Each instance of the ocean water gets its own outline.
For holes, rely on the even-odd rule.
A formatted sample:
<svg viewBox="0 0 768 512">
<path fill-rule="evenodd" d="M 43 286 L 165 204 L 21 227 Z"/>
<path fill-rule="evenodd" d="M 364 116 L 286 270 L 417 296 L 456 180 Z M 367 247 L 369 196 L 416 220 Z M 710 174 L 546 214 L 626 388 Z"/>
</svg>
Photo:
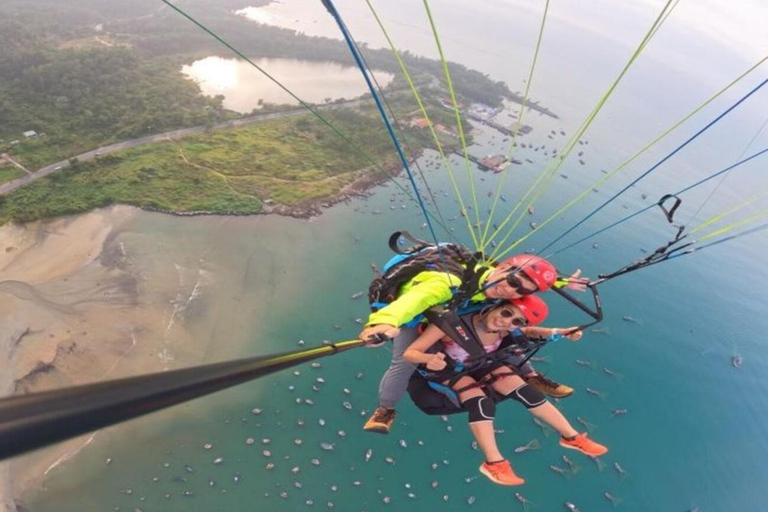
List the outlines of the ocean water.
<svg viewBox="0 0 768 512">
<path fill-rule="evenodd" d="M 607 333 L 588 333 L 579 343 L 559 342 L 544 348 L 538 369 L 578 391 L 557 404 L 578 429 L 577 416 L 594 425 L 592 436 L 610 447 L 602 468 L 588 458 L 559 448 L 555 433 L 542 431 L 518 404 L 504 404 L 498 410 L 499 445 L 528 483 L 518 489 L 491 485 L 476 471 L 483 457 L 473 450 L 465 416 L 426 417 L 405 399 L 389 437 L 365 433 L 361 426 L 376 404 L 377 383 L 389 360 L 389 348 L 361 349 L 321 360 L 320 369 L 306 365 L 107 430 L 74 459 L 51 472 L 43 490 L 29 494 L 24 503 L 32 511 L 287 511 L 329 509 L 348 511 L 470 510 L 495 511 L 523 509 L 512 493 L 519 491 L 540 511 L 561 510 L 568 500 L 585 512 L 615 508 L 603 495 L 607 491 L 623 500 L 615 507 L 625 511 L 764 511 L 768 448 L 763 426 L 768 422 L 765 337 L 768 321 L 763 313 L 766 302 L 764 256 L 768 242 L 762 233 L 612 280 L 601 287 Z M 250 338 L 241 355 L 265 354 L 317 345 L 324 341 L 353 339 L 361 327 L 354 320 L 366 317 L 366 304 L 349 296 L 366 288 L 371 276 L 370 264 L 388 260 L 387 235 L 401 227 L 426 238 L 422 216 L 393 184 L 377 188 L 371 197 L 337 205 L 310 222 L 282 218 L 192 219 L 141 213 L 127 232 L 144 237 L 145 245 L 162 239 L 171 251 L 180 242 L 208 248 L 207 258 L 220 262 L 220 272 L 240 272 L 246 260 L 259 278 L 243 274 L 242 286 L 271 286 L 274 290 L 249 326 Z M 587 137 L 583 166 L 573 157 L 562 166 L 548 191 L 536 203 L 536 215 L 524 218 L 516 234 L 527 233 L 529 220 L 541 221 L 639 148 L 654 133 L 681 115 L 710 84 L 701 85 L 682 101 L 640 92 L 656 79 L 653 71 L 614 99 Z M 594 217 L 571 241 L 735 161 L 763 120 L 755 108 L 738 111 L 722 126 Z M 618 268 L 669 240 L 674 232 L 658 212 L 649 212 L 553 258 L 561 272 L 581 268 L 588 277 Z M 534 132 L 520 141 L 559 147 L 566 138 L 547 139 L 550 130 L 571 132 L 586 114 L 591 96 L 620 65 L 617 48 L 596 44 L 597 62 L 611 61 L 596 74 L 584 72 L 573 88 L 549 79 L 540 99 L 563 117 L 556 121 L 527 112 Z M 520 249 L 539 249 L 641 173 L 727 105 L 724 101 L 634 164 L 625 177 L 609 183 L 521 245 Z M 733 174 L 710 200 L 708 186 L 686 196 L 679 218 L 687 222 L 704 202 L 698 222 L 765 188 L 764 165 L 755 163 Z M 505 214 L 546 163 L 541 154 L 521 149 L 515 156 L 536 162 L 509 168 L 499 215 Z M 445 175 L 434 168 L 435 154 L 428 152 L 420 159 L 446 219 L 459 211 Z M 571 325 L 584 321 L 583 315 L 548 293 L 552 325 Z M 508 145 L 499 134 L 478 133 L 474 155 L 505 151 Z M 473 171 L 483 215 L 498 176 Z M 578 74 L 570 49 L 552 53 L 549 58 Z M 569 456 L 579 468 L 563 477 L 548 466 L 565 466 L 561 455 Z M 463 162 L 452 160 L 461 191 L 469 190 Z M 514 448 L 537 438 L 542 448 L 514 455 Z M 449 223 L 458 239 L 468 241 L 461 219 Z M 677 74 L 670 90 L 689 87 Z M 730 365 L 734 354 L 745 360 L 740 370 Z M 223 353 L 232 356 L 227 339 L 220 339 Z M 628 409 L 627 415 L 612 417 L 616 408 Z M 587 386 L 604 394 L 598 398 L 586 392 Z M 593 368 L 576 364 L 576 359 L 593 362 Z M 751 205 L 737 219 L 760 209 Z M 616 462 L 627 472 L 623 478 L 614 468 Z M 764 133 L 751 150 L 767 142 Z"/>
<path fill-rule="evenodd" d="M 765 240 L 754 236 L 617 279 L 602 287 L 608 334 L 589 333 L 581 342 L 551 345 L 542 352 L 548 359 L 539 369 L 577 389 L 576 394 L 558 404 L 573 423 L 578 416 L 597 426 L 591 435 L 610 446 L 602 472 L 590 459 L 568 451 L 580 469 L 564 478 L 548 469 L 551 464 L 564 466 L 554 433 L 543 433 L 520 406 L 505 404 L 498 413 L 499 443 L 528 483 L 518 490 L 542 510 L 556 510 L 568 499 L 584 510 L 610 510 L 605 490 L 622 499 L 622 510 L 730 510 L 735 503 L 745 510 L 761 510 L 761 485 L 768 476 L 763 460 L 768 451 L 761 427 L 765 423 L 766 358 L 760 343 L 767 322 L 761 312 L 766 292 L 750 285 L 765 274 L 759 262 Z M 511 490 L 488 483 L 476 471 L 483 457 L 472 449 L 465 416 L 451 416 L 447 422 L 423 415 L 405 399 L 391 436 L 370 435 L 360 430 L 366 414 L 376 405 L 377 383 L 390 358 L 387 348 L 358 350 L 322 360 L 322 368 L 302 367 L 282 373 L 108 430 L 101 439 L 52 474 L 43 491 L 32 495 L 26 505 L 34 511 L 163 510 L 297 510 L 334 507 L 340 510 L 465 510 L 473 496 L 472 510 L 508 510 L 520 506 Z M 142 213 L 134 229 L 163 237 L 173 246 L 174 236 L 217 241 L 217 251 L 263 251 L 266 244 L 274 261 L 264 262 L 277 276 L 276 293 L 265 318 L 255 326 L 247 355 L 296 349 L 301 338 L 309 345 L 353 338 L 360 328 L 353 319 L 365 316 L 365 305 L 349 296 L 364 288 L 370 276 L 369 263 L 386 260 L 385 236 L 403 226 L 422 235 L 418 211 L 390 186 L 383 186 L 371 198 L 337 206 L 311 222 L 288 219 L 237 219 L 226 236 L 215 219 L 175 219 Z M 583 268 L 587 276 L 618 267 L 642 254 L 638 249 L 662 243 L 670 230 L 648 218 L 632 226 L 623 226 L 600 236 L 598 250 L 585 243 L 555 259 L 561 270 Z M 572 325 L 584 317 L 552 296 L 552 325 Z M 301 274 L 300 284 L 281 291 L 279 276 L 290 270 Z M 543 448 L 515 456 L 512 449 L 538 438 Z M 281 233 L 265 241 L 260 235 L 268 231 L 263 222 L 277 224 Z M 456 204 L 444 198 L 443 215 L 456 216 Z M 734 353 L 745 359 L 739 371 L 729 362 Z M 617 461 L 629 475 L 622 479 L 612 466 Z M 586 386 L 606 394 L 602 400 L 587 393 Z M 575 364 L 575 359 L 594 361 L 594 369 Z M 615 408 L 627 408 L 626 416 L 611 417 Z M 370 447 L 374 456 L 366 463 L 363 456 Z M 325 451 L 319 443 L 332 443 L 333 451 Z M 605 366 L 618 375 L 615 379 L 602 370 Z M 628 314 L 639 323 L 621 321 Z"/>
</svg>

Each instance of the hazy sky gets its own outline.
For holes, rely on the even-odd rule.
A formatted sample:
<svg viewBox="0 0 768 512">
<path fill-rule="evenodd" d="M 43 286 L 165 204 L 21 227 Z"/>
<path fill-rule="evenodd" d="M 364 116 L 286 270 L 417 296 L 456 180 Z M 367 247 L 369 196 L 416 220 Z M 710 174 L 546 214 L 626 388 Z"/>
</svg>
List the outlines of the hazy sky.
<svg viewBox="0 0 768 512">
<path fill-rule="evenodd" d="M 648 49 L 660 47 L 663 51 L 649 51 L 658 59 L 662 59 L 676 66 L 684 66 L 692 70 L 705 67 L 705 55 L 718 60 L 731 59 L 741 61 L 738 65 L 751 64 L 768 55 L 768 3 L 764 0 L 681 0 Z M 634 47 L 637 43 L 634 27 L 647 27 L 666 4 L 666 0 L 591 0 L 584 2 L 569 0 L 554 0 L 550 6 L 550 16 L 562 22 L 574 25 L 620 44 Z M 541 2 L 525 0 L 502 0 L 519 8 L 538 9 Z"/>
<path fill-rule="evenodd" d="M 670 20 L 675 29 L 684 33 L 688 32 L 696 38 L 706 39 L 723 46 L 747 61 L 754 61 L 768 53 L 768 30 L 765 25 L 768 21 L 768 3 L 763 0 L 689 0 L 680 2 Z M 664 2 L 657 0 L 625 0 L 626 8 L 641 11 L 657 11 Z"/>
<path fill-rule="evenodd" d="M 671 85 L 670 97 L 676 97 L 693 89 L 712 94 L 768 54 L 768 0 L 681 0 L 633 68 L 630 81 L 644 81 L 643 87 L 664 82 Z M 546 29 L 535 82 L 536 95 L 551 98 L 555 95 L 545 89 L 555 82 L 566 80 L 576 94 L 592 101 L 620 71 L 665 5 L 667 0 L 550 0 Z M 463 0 L 430 0 L 430 5 L 447 57 L 489 74 L 492 78 L 506 81 L 513 90 L 523 90 L 546 0 L 485 0 L 471 4 Z M 422 0 L 371 0 L 399 49 L 435 58 L 437 54 Z M 340 36 L 330 17 L 317 0 L 292 0 L 271 5 L 264 14 L 281 18 L 277 24 L 299 30 L 309 35 Z M 333 0 L 356 39 L 380 48 L 386 44 L 364 0 Z M 564 103 L 573 104 L 573 98 L 565 98 Z"/>
<path fill-rule="evenodd" d="M 650 58 L 667 61 L 670 65 L 688 68 L 692 72 L 709 66 L 708 58 L 720 61 L 738 61 L 739 69 L 756 62 L 768 53 L 768 0 L 680 0 L 669 18 L 646 51 Z M 593 35 L 597 41 L 609 41 L 628 49 L 634 49 L 665 4 L 667 0 L 551 0 L 545 41 L 549 38 L 567 37 L 574 30 Z M 468 45 L 488 49 L 492 32 L 482 32 L 483 23 L 491 25 L 497 20 L 516 19 L 522 22 L 509 27 L 510 31 L 520 31 L 521 26 L 532 31 L 524 40 L 530 45 L 530 35 L 535 35 L 546 0 L 486 0 L 471 4 L 463 0 L 431 0 L 430 5 L 442 37 L 466 41 Z M 411 26 L 410 37 L 430 36 L 422 0 L 371 0 L 386 25 L 396 33 L 397 27 L 391 25 Z M 377 45 L 385 44 L 375 25 L 364 0 L 335 0 L 336 5 L 358 39 Z M 293 0 L 275 6 L 277 12 L 286 12 L 286 22 L 301 25 L 302 20 L 313 19 L 314 27 L 305 24 L 300 28 L 308 33 L 330 19 L 318 1 Z M 462 31 L 453 21 L 460 15 L 468 21 Z M 408 40 L 401 38 L 396 42 L 404 49 L 409 48 Z M 359 25 L 364 18 L 370 19 L 370 24 Z"/>
</svg>

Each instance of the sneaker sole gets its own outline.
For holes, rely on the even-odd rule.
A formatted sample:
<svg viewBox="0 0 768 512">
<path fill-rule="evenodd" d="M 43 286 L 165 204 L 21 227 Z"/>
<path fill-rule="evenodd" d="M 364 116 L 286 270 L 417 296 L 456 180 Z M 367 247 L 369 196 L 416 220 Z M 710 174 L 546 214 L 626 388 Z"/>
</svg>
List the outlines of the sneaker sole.
<svg viewBox="0 0 768 512">
<path fill-rule="evenodd" d="M 500 481 L 495 479 L 491 473 L 486 470 L 482 465 L 478 471 L 489 479 L 489 480 L 498 485 L 507 486 L 517 486 L 525 484 L 525 480 L 521 478 L 519 483 L 509 483 Z"/>
<path fill-rule="evenodd" d="M 568 449 L 574 450 L 579 452 L 590 457 L 599 457 L 608 453 L 608 449 L 606 448 L 605 452 L 598 454 L 592 454 L 588 453 L 577 447 L 571 445 L 565 444 L 561 442 L 562 443 L 559 443 L 561 447 Z"/>
<path fill-rule="evenodd" d="M 377 426 L 364 426 L 364 431 L 368 432 L 381 434 L 385 435 L 389 433 L 389 428 L 384 426 L 380 426 L 376 425 Z"/>
</svg>

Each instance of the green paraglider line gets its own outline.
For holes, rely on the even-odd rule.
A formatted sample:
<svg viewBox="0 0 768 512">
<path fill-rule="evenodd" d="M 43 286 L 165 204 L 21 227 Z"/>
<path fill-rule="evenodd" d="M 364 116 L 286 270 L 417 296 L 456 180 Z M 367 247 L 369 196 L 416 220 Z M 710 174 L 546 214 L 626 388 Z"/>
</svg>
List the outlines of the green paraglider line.
<svg viewBox="0 0 768 512">
<path fill-rule="evenodd" d="M 412 199 L 409 190 L 401 185 L 397 180 L 370 156 L 358 146 L 336 126 L 320 114 L 318 110 L 300 98 L 265 70 L 228 42 L 189 14 L 168 0 L 160 0 L 230 50 L 260 72 L 298 102 L 303 107 L 329 128 L 346 143 L 360 156 L 374 167 L 380 170 L 399 189 Z M 449 231 L 442 219 L 436 219 L 432 213 L 423 208 L 425 215 L 434 220 L 445 230 Z M 419 195 L 417 204 L 422 200 Z"/>
<path fill-rule="evenodd" d="M 725 117 L 764 86 L 768 83 L 768 79 L 765 79 L 759 84 L 702 128 L 699 130 L 649 169 L 607 200 L 562 234 L 543 248 L 538 251 L 538 255 L 545 251 L 585 222 L 622 194 L 646 177 L 705 132 Z M 586 239 L 584 238 L 563 248 L 555 253 L 559 253 L 577 244 Z"/>
<path fill-rule="evenodd" d="M 658 205 L 655 203 L 612 223 L 586 236 L 555 252 L 551 253 L 545 256 L 548 258 L 561 253 L 616 226 L 641 214 Z M 728 167 L 708 176 L 701 180 L 670 195 L 676 196 L 688 191 L 708 181 L 726 173 L 768 152 L 768 147 Z"/>
</svg>

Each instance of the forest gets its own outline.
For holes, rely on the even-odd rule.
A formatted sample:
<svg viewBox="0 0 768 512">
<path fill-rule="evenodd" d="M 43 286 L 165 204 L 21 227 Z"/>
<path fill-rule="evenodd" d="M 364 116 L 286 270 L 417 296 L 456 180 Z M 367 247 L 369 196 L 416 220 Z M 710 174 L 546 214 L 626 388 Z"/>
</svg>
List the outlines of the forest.
<svg viewBox="0 0 768 512">
<path fill-rule="evenodd" d="M 83 0 L 61 3 L 32 0 L 8 2 L 3 8 L 7 15 L 0 22 L 0 129 L 0 137 L 6 144 L 28 130 L 46 134 L 46 142 L 21 151 L 23 158 L 32 168 L 55 160 L 55 156 L 75 153 L 95 146 L 176 128 L 207 124 L 238 115 L 222 110 L 221 99 L 201 96 L 197 86 L 179 73 L 181 65 L 210 54 L 227 54 L 219 43 L 158 1 L 142 0 L 130 3 L 136 8 L 127 9 L 119 3 Z M 347 48 L 341 41 L 301 36 L 284 29 L 262 26 L 256 31 L 252 22 L 231 13 L 233 9 L 258 3 L 230 0 L 211 6 L 201 1 L 185 2 L 185 7 L 203 19 L 213 30 L 225 35 L 233 45 L 252 57 L 289 57 L 353 64 Z M 499 106 L 503 98 L 512 98 L 507 87 L 461 65 L 452 64 L 450 68 L 458 93 L 468 100 Z M 363 52 L 371 67 L 401 75 L 390 51 L 363 48 Z M 440 62 L 406 54 L 402 56 L 414 74 L 441 76 Z"/>
<path fill-rule="evenodd" d="M 335 108 L 325 115 L 345 133 L 354 133 L 354 141 L 369 154 L 365 159 L 351 150 L 349 144 L 310 115 L 233 129 L 220 129 L 219 123 L 244 116 L 222 108 L 223 97 L 203 97 L 196 83 L 181 75 L 181 65 L 212 54 L 227 55 L 217 42 L 157 0 L 135 0 L 130 6 L 98 0 L 74 0 L 65 4 L 40 0 L 5 0 L 0 27 L 0 148 L 32 170 L 69 158 L 71 166 L 0 197 L 0 223 L 10 220 L 22 222 L 85 211 L 117 202 L 170 212 L 261 213 L 266 201 L 301 210 L 303 203 L 336 198 L 352 185 L 377 182 L 400 170 L 392 147 L 372 102 L 359 108 Z M 260 26 L 232 13 L 237 9 L 259 2 L 236 0 L 218 1 L 214 7 L 202 0 L 185 0 L 184 7 L 249 56 L 331 61 L 352 66 L 352 59 L 342 41 L 301 36 L 289 30 Z M 406 127 L 408 120 L 421 115 L 391 52 L 361 47 L 371 68 L 391 72 L 397 77 L 387 88 L 387 98 L 414 153 L 435 145 L 427 130 Z M 449 152 L 457 146 L 453 113 L 439 104 L 446 91 L 428 88 L 442 73 L 439 62 L 404 53 L 403 57 L 420 89 L 433 122 L 445 125 L 439 138 Z M 512 97 L 507 87 L 463 66 L 451 64 L 451 72 L 460 101 L 501 105 L 502 99 Z M 174 142 L 152 144 L 83 162 L 71 157 L 110 144 L 181 128 L 205 126 L 206 132 Z M 0 167 L 0 183 L 19 177 L 23 171 L 9 166 Z M 268 105 L 268 111 L 295 110 L 295 106 Z M 27 139 L 21 134 L 31 129 L 39 135 Z"/>
</svg>

